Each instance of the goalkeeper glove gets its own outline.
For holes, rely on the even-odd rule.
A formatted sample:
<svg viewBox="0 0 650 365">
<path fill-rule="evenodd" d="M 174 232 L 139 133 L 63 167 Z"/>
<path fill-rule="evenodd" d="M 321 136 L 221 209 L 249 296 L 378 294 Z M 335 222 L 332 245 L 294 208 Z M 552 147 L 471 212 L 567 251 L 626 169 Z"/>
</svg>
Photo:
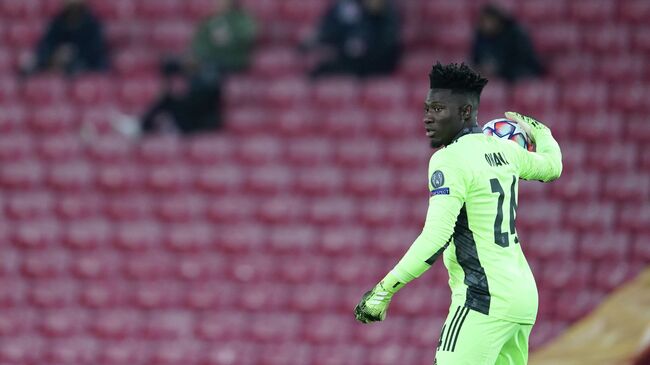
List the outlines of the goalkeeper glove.
<svg viewBox="0 0 650 365">
<path fill-rule="evenodd" d="M 365 293 L 354 311 L 356 320 L 357 320 L 363 323 L 368 323 L 377 321 L 381 321 L 385 319 L 387 310 L 393 295 L 406 284 L 398 281 L 390 272 L 386 277 L 371 290 Z"/>
<path fill-rule="evenodd" d="M 535 131 L 546 130 L 544 131 L 549 131 L 549 128 L 537 120 L 531 117 L 523 115 L 519 113 L 510 111 L 505 113 L 506 118 L 517 122 L 526 133 L 534 144 L 535 142 L 534 135 Z"/>
</svg>

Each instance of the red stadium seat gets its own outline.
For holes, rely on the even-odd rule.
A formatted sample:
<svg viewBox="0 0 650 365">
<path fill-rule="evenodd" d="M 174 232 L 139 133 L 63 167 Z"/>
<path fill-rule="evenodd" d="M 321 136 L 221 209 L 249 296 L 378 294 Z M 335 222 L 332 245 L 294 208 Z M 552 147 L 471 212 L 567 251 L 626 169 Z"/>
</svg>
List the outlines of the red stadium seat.
<svg viewBox="0 0 650 365">
<path fill-rule="evenodd" d="M 543 24 L 547 23 L 549 19 L 559 20 L 560 22 L 566 18 L 568 14 L 568 7 L 566 2 L 551 2 L 543 0 L 528 0 L 528 1 L 520 3 L 518 7 L 518 14 L 527 21 L 537 24 Z"/>
<path fill-rule="evenodd" d="M 375 80 L 369 81 L 363 85 L 362 96 L 362 102 L 365 107 L 372 110 L 390 110 L 404 104 L 408 98 L 408 91 L 406 85 L 399 80 L 393 79 L 379 79 Z"/>
<path fill-rule="evenodd" d="M 184 51 L 189 47 L 194 30 L 194 26 L 192 23 L 182 20 L 178 20 L 175 16 L 167 20 L 156 19 L 156 21 L 151 23 L 150 27 L 147 29 L 148 33 L 147 39 L 155 49 L 157 49 L 167 53 L 179 53 Z M 178 2 L 174 2 L 173 6 L 177 6 Z"/>
<path fill-rule="evenodd" d="M 297 62 L 299 57 L 299 55 L 294 49 L 285 47 L 270 47 L 256 50 L 252 63 L 250 71 L 256 76 L 264 78 L 276 78 L 295 74 L 299 66 Z"/>
<path fill-rule="evenodd" d="M 20 266 L 21 274 L 26 278 L 38 280 L 41 279 L 53 279 L 61 277 L 68 263 L 67 257 L 63 253 L 49 250 L 29 254 L 24 256 Z"/>
<path fill-rule="evenodd" d="M 650 178 L 647 174 L 631 173 L 624 174 L 617 174 L 617 176 L 606 176 L 604 186 L 603 197 L 608 200 L 622 202 L 634 202 L 646 200 L 650 189 Z"/>
<path fill-rule="evenodd" d="M 28 296 L 28 301 L 30 305 L 41 310 L 52 310 L 67 307 L 72 305 L 77 292 L 73 282 L 64 280 L 49 280 L 46 279 L 38 281 L 34 284 L 30 286 Z"/>
<path fill-rule="evenodd" d="M 92 142 L 86 146 L 88 154 L 93 160 L 100 162 L 123 162 L 132 157 L 131 151 L 134 146 L 131 142 L 123 138 L 115 137 L 103 137 L 92 141 Z"/>
<path fill-rule="evenodd" d="M 247 191 L 252 193 L 267 194 L 276 194 L 285 193 L 291 190 L 295 175 L 291 170 L 282 165 L 268 165 L 255 169 L 255 172 L 249 175 L 245 184 Z"/>
<path fill-rule="evenodd" d="M 323 167 L 306 168 L 299 172 L 296 178 L 296 182 L 295 188 L 297 192 L 306 196 L 329 196 L 337 194 L 341 192 L 344 186 L 345 180 L 345 176 L 342 169 L 329 166 L 321 166 Z"/>
<path fill-rule="evenodd" d="M 25 161 L 27 162 L 9 163 L 3 164 L 0 168 L 0 186 L 6 189 L 17 190 L 21 191 L 34 189 L 42 185 L 44 172 L 42 165 L 31 161 Z"/>
<path fill-rule="evenodd" d="M 650 89 L 650 84 L 630 83 L 623 86 L 621 86 L 614 88 L 612 98 L 612 104 L 617 109 L 626 112 L 645 112 L 650 111 L 650 107 L 647 106 L 645 102 L 645 96 Z"/>
<path fill-rule="evenodd" d="M 302 199 L 295 197 L 283 195 L 278 195 L 271 198 L 259 202 L 256 216 L 258 220 L 265 223 L 279 225 L 285 225 L 293 223 L 298 223 L 302 221 L 306 208 L 305 203 Z"/>
<path fill-rule="evenodd" d="M 242 221 L 237 224 L 226 225 L 218 234 L 219 244 L 219 250 L 225 252 L 233 252 L 237 253 L 246 252 L 252 252 L 264 248 L 268 243 L 268 233 L 267 229 L 259 224 L 256 225 L 244 223 L 247 221 Z M 236 275 L 239 273 L 233 273 Z"/>
<path fill-rule="evenodd" d="M 85 280 L 102 281 L 119 274 L 122 267 L 120 257 L 112 253 L 98 252 L 84 253 L 74 258 L 70 265 L 70 271 L 76 279 Z M 115 285 L 99 285 L 93 284 L 83 289 L 80 299 L 84 305 L 91 307 L 105 307 L 118 304 L 118 297 L 122 294 Z M 97 290 L 89 289 L 96 286 Z"/>
<path fill-rule="evenodd" d="M 8 218 L 16 220 L 23 220 L 25 221 L 48 217 L 53 213 L 54 199 L 52 195 L 46 192 L 31 192 L 29 193 L 21 193 L 9 195 L 5 197 L 4 209 L 4 213 Z"/>
<path fill-rule="evenodd" d="M 94 179 L 94 171 L 90 165 L 84 162 L 70 162 L 51 166 L 50 170 L 46 178 L 46 182 L 53 190 L 65 192 L 74 192 L 87 191 L 93 187 Z"/>
<path fill-rule="evenodd" d="M 361 203 L 359 219 L 365 225 L 371 227 L 391 227 L 401 222 L 404 217 L 404 207 L 401 202 L 386 198 L 382 198 L 377 200 L 377 196 L 370 193 L 366 195 L 372 197 L 376 200 L 367 200 Z"/>
<path fill-rule="evenodd" d="M 571 231 L 562 230 L 558 228 L 547 230 L 542 229 L 537 232 L 523 237 L 521 242 L 521 246 L 527 256 L 532 259 L 551 260 L 554 258 L 561 260 L 569 260 L 575 257 L 577 250 L 577 238 L 575 233 Z M 527 210 L 526 214 L 520 214 L 520 217 L 529 213 Z M 522 229 L 521 232 L 528 232 Z M 531 232 L 534 230 L 529 228 Z"/>
<path fill-rule="evenodd" d="M 610 230 L 614 223 L 614 206 L 610 203 L 600 203 L 592 202 L 590 203 L 581 203 L 570 206 L 565 216 L 565 224 L 568 228 L 586 232 L 601 232 Z"/>
<path fill-rule="evenodd" d="M 175 164 L 171 164 L 163 166 L 152 166 L 150 170 L 147 173 L 145 184 L 149 191 L 161 193 L 176 193 L 186 191 L 194 183 L 195 175 L 193 169 L 185 165 Z"/>
<path fill-rule="evenodd" d="M 569 201 L 593 201 L 600 198 L 601 194 L 601 186 L 603 183 L 599 174 L 595 172 L 580 171 L 578 172 L 563 174 L 562 179 L 551 185 L 551 190 L 554 195 L 561 199 Z"/>
<path fill-rule="evenodd" d="M 223 271 L 224 259 L 221 254 L 211 254 L 201 251 L 196 252 L 187 252 L 181 256 L 176 260 L 174 273 L 178 279 L 184 280 L 183 281 L 188 284 L 195 283 L 200 286 L 202 283 L 209 283 L 211 279 L 220 277 Z M 212 290 L 206 289 L 204 291 L 210 292 Z"/>
<path fill-rule="evenodd" d="M 238 290 L 232 285 L 223 285 L 214 282 L 202 283 L 199 282 L 188 287 L 184 301 L 184 306 L 191 310 L 206 311 L 203 313 L 214 313 L 216 308 L 218 314 L 235 308 L 234 302 L 236 294 Z M 198 331 L 195 336 L 200 339 L 206 339 L 203 337 L 209 337 L 212 333 L 204 334 Z"/>
<path fill-rule="evenodd" d="M 594 24 L 592 23 L 601 24 L 613 20 L 614 16 L 616 13 L 616 2 L 609 0 L 596 0 L 598 1 L 582 2 L 574 2 L 569 4 L 571 19 L 581 23 Z"/>
<path fill-rule="evenodd" d="M 379 229 L 373 233 L 371 238 L 370 243 L 377 252 L 377 253 L 386 257 L 399 257 L 404 254 L 419 235 L 421 231 L 408 228 L 392 228 L 390 229 Z"/>
<path fill-rule="evenodd" d="M 619 24 L 610 24 L 605 25 L 601 24 L 596 25 L 592 28 L 586 29 L 583 33 L 585 46 L 588 51 L 606 54 L 614 52 L 626 52 L 629 48 L 630 38 L 629 30 L 626 26 Z"/>
<path fill-rule="evenodd" d="M 49 136 L 45 139 L 41 139 L 40 143 L 37 147 L 37 151 L 40 157 L 49 161 L 67 161 L 72 160 L 78 156 L 82 155 L 82 150 L 83 148 L 82 143 L 79 137 L 73 134 L 67 134 L 59 136 Z"/>
<path fill-rule="evenodd" d="M 59 194 L 54 209 L 56 214 L 60 219 L 73 221 L 82 218 L 94 218 L 100 215 L 102 211 L 104 203 L 104 200 L 95 193 L 82 193 L 77 192 L 69 194 Z"/>
<path fill-rule="evenodd" d="M 577 25 L 563 22 L 555 22 L 549 23 L 545 22 L 539 23 L 532 35 L 533 43 L 538 51 L 543 54 L 560 54 L 564 52 L 575 50 L 579 47 L 581 29 Z"/>
<path fill-rule="evenodd" d="M 286 157 L 287 161 L 293 165 L 308 166 L 314 167 L 316 165 L 321 165 L 330 162 L 334 153 L 334 144 L 330 140 L 319 138 L 298 138 L 294 139 L 288 140 L 287 145 Z"/>
<path fill-rule="evenodd" d="M 143 19 L 159 21 L 177 17 L 181 10 L 181 4 L 174 0 L 144 0 L 136 3 L 137 16 Z"/>
<path fill-rule="evenodd" d="M 100 189 L 106 192 L 123 193 L 134 191 L 142 186 L 144 178 L 142 170 L 137 166 L 133 164 L 111 164 L 100 167 L 97 176 L 97 182 Z"/>
<path fill-rule="evenodd" d="M 89 327 L 90 332 L 99 339 L 121 340 L 136 334 L 140 327 L 142 326 L 141 319 L 137 312 L 130 310 L 111 309 L 100 312 L 97 316 L 91 323 Z M 104 349 L 104 351 L 111 351 L 108 349 Z"/>
<path fill-rule="evenodd" d="M 607 232 L 600 232 L 598 233 L 585 233 L 579 243 L 579 251 L 580 257 L 599 262 L 604 261 L 619 261 L 627 259 L 631 240 L 629 236 L 623 233 Z"/>
<path fill-rule="evenodd" d="M 624 23 L 637 23 L 644 24 L 650 16 L 650 4 L 642 0 L 633 0 L 620 3 L 619 7 L 619 14 L 620 20 Z"/>
<path fill-rule="evenodd" d="M 623 230 L 630 232 L 637 232 L 650 233 L 650 207 L 642 203 L 643 200 L 639 199 L 635 199 L 635 201 L 622 206 L 619 212 L 618 226 Z"/>
<path fill-rule="evenodd" d="M 594 114 L 577 117 L 575 129 L 575 137 L 595 144 L 608 144 L 622 139 L 624 130 L 620 128 L 611 128 L 614 126 L 624 125 L 623 120 L 623 115 L 619 113 L 597 113 Z"/>
<path fill-rule="evenodd" d="M 288 290 L 286 286 L 279 284 L 253 284 L 249 286 L 248 290 L 239 292 L 237 305 L 244 311 L 257 312 L 262 310 L 275 311 L 285 307 L 288 299 Z"/>
<path fill-rule="evenodd" d="M 558 87 L 555 82 L 537 81 L 527 81 L 529 82 L 520 83 L 515 86 L 511 101 L 514 105 L 515 110 L 526 110 L 527 113 L 534 115 L 538 115 L 539 113 L 552 108 L 557 104 L 559 96 Z"/>
<path fill-rule="evenodd" d="M 119 75 L 123 77 L 137 77 L 149 73 L 158 66 L 156 58 L 148 50 L 138 47 L 124 47 L 124 48 L 116 50 L 113 57 L 112 66 Z"/>
<path fill-rule="evenodd" d="M 124 223 L 116 227 L 114 244 L 118 249 L 127 251 L 144 251 L 156 245 L 160 242 L 162 232 L 160 226 L 154 222 L 142 221 L 133 221 L 128 223 Z"/>
<path fill-rule="evenodd" d="M 311 227 L 300 225 L 286 225 L 288 226 L 274 228 L 270 231 L 269 238 L 269 248 L 272 252 L 297 254 L 298 253 L 311 250 L 317 245 L 318 238 L 316 230 Z"/>
<path fill-rule="evenodd" d="M 126 222 L 137 219 L 143 219 L 152 215 L 153 205 L 151 199 L 147 196 L 135 193 L 133 194 L 121 194 L 106 200 L 104 204 L 105 208 L 105 215 L 111 220 Z"/>
<path fill-rule="evenodd" d="M 244 139 L 238 147 L 237 156 L 243 163 L 254 165 L 261 165 L 279 161 L 284 153 L 284 147 L 282 143 L 276 139 L 267 137 L 260 137 Z"/>
<path fill-rule="evenodd" d="M 161 305 L 164 300 L 164 294 L 161 294 L 157 285 L 172 275 L 174 258 L 168 254 L 161 252 L 147 252 L 143 251 L 138 253 L 134 252 L 130 253 L 121 266 L 122 274 L 126 277 L 137 282 L 140 287 L 132 287 L 131 296 L 129 296 L 130 304 L 133 305 L 145 307 L 147 302 L 151 302 L 151 306 Z M 169 282 L 171 293 L 172 287 L 172 282 Z M 151 297 L 150 301 L 147 297 Z"/>
<path fill-rule="evenodd" d="M 311 89 L 304 79 L 290 77 L 292 78 L 287 78 L 279 79 L 270 84 L 265 98 L 269 106 L 277 108 L 290 108 L 304 105 L 308 99 Z"/>
<path fill-rule="evenodd" d="M 280 113 L 276 116 L 278 132 L 284 136 L 297 136 L 301 137 L 305 136 L 309 137 L 315 133 L 317 125 L 320 130 L 322 124 L 318 113 L 311 109 L 302 108 L 298 107 L 299 108 L 293 108 Z"/>
<path fill-rule="evenodd" d="M 211 221 L 217 224 L 222 224 L 243 222 L 252 219 L 255 209 L 255 204 L 253 200 L 243 195 L 229 194 L 226 196 L 222 196 L 211 198 L 209 203 L 206 208 L 206 217 Z"/>
<path fill-rule="evenodd" d="M 228 161 L 231 157 L 235 148 L 235 144 L 230 136 L 208 135 L 193 136 L 189 141 L 186 151 L 186 157 L 193 163 L 204 165 L 212 165 L 223 162 Z"/>
<path fill-rule="evenodd" d="M 351 139 L 339 141 L 336 153 L 336 162 L 342 166 L 351 167 L 359 167 L 371 165 L 380 159 L 382 151 L 382 146 L 379 141 L 370 139 Z"/>
<path fill-rule="evenodd" d="M 587 165 L 604 172 L 613 172 L 630 171 L 635 170 L 638 151 L 635 145 L 631 145 L 627 143 L 617 142 L 618 143 L 608 145 L 601 150 L 600 153 L 588 155 Z"/>
<path fill-rule="evenodd" d="M 329 273 L 329 264 L 321 258 L 304 258 L 297 261 L 293 255 L 283 255 L 278 257 L 279 261 L 284 263 L 278 267 L 277 277 L 279 281 L 285 283 L 310 285 L 310 283 L 322 282 L 326 278 Z M 294 295 L 293 300 L 299 300 L 300 295 Z M 323 299 L 323 305 L 327 306 L 328 299 Z M 318 297 L 324 297 L 325 292 Z M 311 310 L 317 310 L 316 307 L 312 307 Z M 315 291 L 310 293 L 313 297 Z M 329 290 L 329 294 L 332 294 L 332 290 Z M 330 304 L 333 298 L 329 299 Z M 309 298 L 304 301 L 310 301 Z"/>
<path fill-rule="evenodd" d="M 349 193 L 358 196 L 370 196 L 374 197 L 381 196 L 388 196 L 391 192 L 392 194 L 395 183 L 395 178 L 390 170 L 380 169 L 367 169 L 354 171 L 349 174 L 346 188 Z"/>
<path fill-rule="evenodd" d="M 533 230 L 537 229 L 542 230 L 554 230 L 561 225 L 562 219 L 563 206 L 559 202 L 553 201 L 549 201 L 545 202 L 541 201 L 536 203 L 531 209 L 523 209 L 518 211 L 517 218 L 517 227 L 523 230 Z"/>
<path fill-rule="evenodd" d="M 356 80 L 349 78 L 336 77 L 334 78 L 328 78 L 320 81 L 314 85 L 314 101 L 318 107 L 323 109 L 332 108 L 350 107 L 358 104 L 361 91 L 359 84 Z"/>
<path fill-rule="evenodd" d="M 631 256 L 636 258 L 642 262 L 647 263 L 650 259 L 650 245 L 647 244 L 649 237 L 650 239 L 650 234 L 646 233 L 638 234 L 632 243 L 631 248 Z M 647 225 L 644 227 L 648 227 Z"/>
<path fill-rule="evenodd" d="M 54 134 L 73 131 L 75 126 L 78 125 L 78 121 L 76 109 L 64 104 L 59 104 L 41 108 L 34 109 L 31 115 L 27 120 L 29 128 L 35 132 L 47 134 Z"/>
<path fill-rule="evenodd" d="M 581 113 L 589 112 L 606 103 L 608 99 L 608 92 L 609 88 L 605 83 L 591 82 L 581 82 L 577 83 L 570 83 L 564 86 L 563 104 L 566 108 L 577 113 Z"/>
<path fill-rule="evenodd" d="M 176 138 L 162 136 L 164 137 L 150 137 L 142 141 L 137 151 L 138 158 L 145 164 L 168 164 L 180 160 L 183 154 L 183 147 L 180 141 Z"/>
<path fill-rule="evenodd" d="M 351 327 L 355 323 L 340 316 L 330 315 L 325 315 L 314 318 L 314 322 L 310 326 L 303 322 L 303 330 L 302 337 L 307 343 L 318 344 L 343 344 L 347 342 L 351 335 Z"/>
<path fill-rule="evenodd" d="M 550 71 L 554 77 L 560 80 L 572 80 L 582 82 L 589 79 L 594 74 L 597 67 L 597 61 L 589 54 L 581 52 L 570 52 L 550 61 Z"/>
<path fill-rule="evenodd" d="M 202 169 L 197 176 L 196 184 L 198 189 L 204 192 L 218 194 L 229 192 L 231 193 L 240 190 L 245 178 L 245 171 L 238 165 L 227 165 L 223 166 L 216 166 Z"/>
<path fill-rule="evenodd" d="M 35 47 L 46 25 L 41 19 L 26 19 L 16 20 L 8 24 L 7 25 L 6 33 L 4 36 L 4 41 L 6 45 L 12 49 L 28 48 Z M 9 20 L 9 19 L 3 17 L 4 19 Z"/>
<path fill-rule="evenodd" d="M 179 225 L 171 226 L 165 236 L 163 244 L 169 249 L 175 252 L 195 252 L 204 251 L 208 248 L 214 245 L 216 240 L 215 233 L 207 223 L 197 220 L 185 225 Z"/>
<path fill-rule="evenodd" d="M 86 105 L 90 106 L 110 102 L 114 99 L 114 85 L 108 77 L 94 75 L 92 76 L 84 76 L 75 80 L 71 87 L 71 92 L 72 100 L 78 105 L 82 106 Z"/>
<path fill-rule="evenodd" d="M 426 167 L 428 163 L 428 158 L 431 153 L 426 138 L 423 136 L 419 138 L 414 137 L 410 139 L 399 140 L 391 142 L 385 149 L 386 153 L 385 160 L 390 164 L 398 168 L 415 169 Z M 424 128 L 422 125 L 422 134 L 424 134 Z"/>
<path fill-rule="evenodd" d="M 598 74 L 605 78 L 614 82 L 631 82 L 639 79 L 639 75 L 645 75 L 646 66 L 643 57 L 632 55 L 627 55 L 616 54 L 612 55 L 606 55 L 600 62 L 600 64 L 597 69 Z"/>
<path fill-rule="evenodd" d="M 160 91 L 159 81 L 156 77 L 143 75 L 136 78 L 132 77 L 126 77 L 120 83 L 119 81 L 118 99 L 121 105 L 125 107 L 127 111 L 134 111 L 141 114 L 154 100 Z"/>
<path fill-rule="evenodd" d="M 206 203 L 203 197 L 199 196 L 189 196 L 178 193 L 176 194 L 168 194 L 165 199 L 157 201 L 153 208 L 154 213 L 157 219 L 165 223 L 186 223 L 199 221 L 203 218 L 206 207 Z"/>
<path fill-rule="evenodd" d="M 308 222 L 315 225 L 336 226 L 342 224 L 356 221 L 357 211 L 355 204 L 355 202 L 348 199 L 340 199 L 325 197 L 327 198 L 315 200 L 309 205 L 308 218 Z"/>
<path fill-rule="evenodd" d="M 321 125 L 317 126 L 320 132 L 333 137 L 350 137 L 363 136 L 366 138 L 367 133 L 370 128 L 370 118 L 369 114 L 359 109 L 350 108 L 346 109 L 334 110 L 332 112 L 325 115 Z"/>
<path fill-rule="evenodd" d="M 24 105 L 18 105 L 8 106 L 4 105 L 6 106 L 0 107 L 1 112 L 0 115 L 0 131 L 2 131 L 4 136 L 7 133 L 15 133 L 22 129 L 26 123 L 28 115 L 27 111 Z"/>
</svg>

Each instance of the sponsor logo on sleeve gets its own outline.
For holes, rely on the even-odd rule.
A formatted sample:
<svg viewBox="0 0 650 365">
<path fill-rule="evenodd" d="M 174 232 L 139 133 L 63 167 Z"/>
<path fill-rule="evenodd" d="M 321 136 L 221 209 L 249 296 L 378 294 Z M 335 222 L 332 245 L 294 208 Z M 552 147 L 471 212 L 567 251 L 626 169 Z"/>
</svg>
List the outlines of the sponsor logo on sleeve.
<svg viewBox="0 0 650 365">
<path fill-rule="evenodd" d="M 447 187 L 443 187 L 445 188 L 438 188 L 431 191 L 430 194 L 431 197 L 438 195 L 449 195 L 450 191 L 451 190 Z"/>
</svg>

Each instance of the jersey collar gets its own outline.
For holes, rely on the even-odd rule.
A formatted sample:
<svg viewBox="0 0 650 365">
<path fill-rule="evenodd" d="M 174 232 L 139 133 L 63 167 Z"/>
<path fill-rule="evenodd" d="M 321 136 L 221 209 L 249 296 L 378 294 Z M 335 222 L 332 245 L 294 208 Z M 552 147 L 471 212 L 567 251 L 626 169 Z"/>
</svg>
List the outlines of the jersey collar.
<svg viewBox="0 0 650 365">
<path fill-rule="evenodd" d="M 455 142 L 460 138 L 464 136 L 469 134 L 482 133 L 482 128 L 477 125 L 477 126 L 470 127 L 464 128 L 453 138 L 451 144 Z"/>
</svg>

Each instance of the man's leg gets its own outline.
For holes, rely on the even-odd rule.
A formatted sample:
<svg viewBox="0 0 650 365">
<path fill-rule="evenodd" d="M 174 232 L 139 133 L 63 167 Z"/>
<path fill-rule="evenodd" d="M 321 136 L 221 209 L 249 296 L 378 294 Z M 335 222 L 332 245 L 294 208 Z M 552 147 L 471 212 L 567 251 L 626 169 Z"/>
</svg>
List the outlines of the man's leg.
<svg viewBox="0 0 650 365">
<path fill-rule="evenodd" d="M 526 365 L 528 362 L 528 341 L 532 329 L 532 325 L 518 324 L 518 328 L 503 346 L 499 354 L 495 365 Z"/>
<path fill-rule="evenodd" d="M 436 353 L 436 365 L 494 365 L 500 350 L 512 335 L 516 328 L 517 324 L 493 318 L 465 307 L 452 308 L 444 324 Z"/>
</svg>

